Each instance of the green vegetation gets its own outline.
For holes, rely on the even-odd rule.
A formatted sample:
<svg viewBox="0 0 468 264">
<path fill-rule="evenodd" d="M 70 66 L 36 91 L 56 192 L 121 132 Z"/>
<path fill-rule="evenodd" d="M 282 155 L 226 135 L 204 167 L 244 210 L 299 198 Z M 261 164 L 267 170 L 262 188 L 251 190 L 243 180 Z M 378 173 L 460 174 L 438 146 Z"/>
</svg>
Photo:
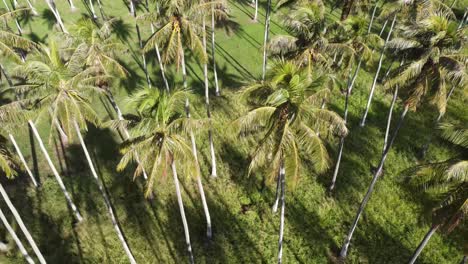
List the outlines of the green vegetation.
<svg viewBox="0 0 468 264">
<path fill-rule="evenodd" d="M 407 263 L 429 230 L 436 230 L 415 263 L 458 263 L 468 254 L 466 136 L 467 47 L 466 0 L 431 1 L 427 0 L 378 2 L 352 0 L 336 1 L 272 1 L 266 80 L 260 83 L 262 71 L 265 11 L 270 1 L 259 1 L 258 20 L 253 22 L 256 1 L 240 1 L 212 2 L 160 1 L 131 1 L 109 0 L 73 1 L 77 9 L 72 10 L 68 1 L 54 1 L 68 33 L 64 33 L 46 1 L 5 1 L 13 12 L 4 12 L 0 38 L 2 76 L 0 88 L 0 181 L 46 261 L 50 263 L 127 263 L 134 257 L 136 263 L 187 263 L 193 259 L 195 263 L 272 263 L 277 261 L 281 214 L 272 209 L 284 194 L 284 229 L 282 233 L 282 263 L 337 263 L 349 228 L 374 174 L 376 185 L 356 228 L 347 252 L 346 263 Z M 25 263 L 25 258 L 7 229 L 0 225 L 0 242 L 8 242 L 6 250 L 0 252 L 0 263 Z M 0 208 L 29 255 L 37 262 L 36 250 L 28 243 L 15 214 L 2 200 Z M 217 21 L 215 51 L 220 96 L 216 96 L 211 51 L 211 14 Z M 48 163 L 28 121 L 33 121 L 51 158 Z M 14 137 L 39 188 L 35 187 L 9 136 Z M 376 85 L 365 126 L 359 126 L 375 78 Z M 386 137 L 387 119 L 394 92 L 398 92 L 389 133 Z M 343 153 L 334 188 L 330 189 L 341 141 Z M 166 88 L 154 44 L 160 51 L 170 92 Z M 379 66 L 379 56 L 394 18 L 395 24 Z M 409 110 L 395 138 L 391 141 L 401 113 Z M 57 179 L 62 179 L 71 199 L 67 202 Z M 182 67 L 186 67 L 188 91 L 184 89 Z M 202 18 L 206 23 L 206 43 L 203 38 Z M 38 13 L 35 17 L 28 7 L 30 2 Z M 213 149 L 217 173 L 213 178 Z M 72 202 L 83 219 L 70 209 Z M 18 37 L 16 19 L 24 38 Z M 206 84 L 209 88 L 209 103 L 206 102 Z M 443 122 L 441 133 L 435 120 Z M 342 119 L 347 100 L 347 117 Z M 380 66 L 380 76 L 373 77 Z M 135 15 L 129 12 L 135 4 Z M 82 149 L 88 149 L 89 160 Z"/>
</svg>

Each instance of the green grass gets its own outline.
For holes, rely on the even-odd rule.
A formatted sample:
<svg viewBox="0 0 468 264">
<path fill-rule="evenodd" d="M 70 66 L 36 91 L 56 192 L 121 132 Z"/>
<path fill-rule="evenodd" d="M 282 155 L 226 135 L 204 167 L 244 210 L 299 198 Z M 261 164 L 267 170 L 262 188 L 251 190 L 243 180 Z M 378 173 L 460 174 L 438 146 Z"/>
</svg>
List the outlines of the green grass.
<svg viewBox="0 0 468 264">
<path fill-rule="evenodd" d="M 219 167 L 219 178 L 209 179 L 209 154 L 206 134 L 199 135 L 197 141 L 200 147 L 204 184 L 213 223 L 214 239 L 206 242 L 204 216 L 195 181 L 181 174 L 186 210 L 196 263 L 273 263 L 276 259 L 279 217 L 270 213 L 276 186 L 262 186 L 261 174 L 247 178 L 248 154 L 254 143 L 243 144 L 225 135 L 227 123 L 247 109 L 238 105 L 236 92 L 242 85 L 261 75 L 264 10 L 260 10 L 259 23 L 252 23 L 253 8 L 239 1 L 229 1 L 234 31 L 228 35 L 223 28 L 216 31 L 216 52 L 222 97 L 212 97 L 213 113 L 218 121 L 215 127 L 215 142 Z M 378 87 L 366 128 L 361 128 L 357 125 L 366 101 L 374 67 L 368 66 L 359 77 L 351 100 L 349 125 L 351 132 L 347 138 L 335 195 L 331 197 L 326 194 L 332 171 L 320 176 L 312 174 L 307 166 L 302 167 L 301 181 L 294 190 L 289 185 L 286 194 L 286 214 L 284 263 L 331 263 L 347 232 L 359 204 L 371 179 L 371 167 L 376 165 L 380 156 L 386 117 L 391 96 Z M 73 218 L 36 142 L 34 153 L 26 126 L 15 133 L 27 159 L 43 186 L 38 190 L 34 190 L 25 174 L 12 181 L 3 180 L 8 192 L 49 263 L 127 263 L 126 257 L 115 233 L 96 185 L 92 178 L 79 145 L 71 144 L 66 151 L 66 160 L 56 158 L 56 163 L 61 170 L 66 185 L 86 220 L 78 225 L 73 225 Z M 350 250 L 349 263 L 405 263 L 429 227 L 429 218 L 422 213 L 431 201 L 423 195 L 418 195 L 401 183 L 400 171 L 422 161 L 417 159 L 419 149 L 426 141 L 436 113 L 432 109 L 422 108 L 418 113 L 410 113 L 386 163 L 384 176 L 379 182 L 355 234 Z M 115 133 L 105 128 L 91 128 L 85 139 L 113 202 L 119 221 L 138 263 L 187 263 L 184 237 L 172 181 L 169 177 L 157 183 L 156 198 L 150 202 L 144 199 L 141 179 L 133 180 L 132 170 L 117 174 L 115 169 L 120 157 L 117 146 L 122 139 Z M 466 225 L 449 236 L 435 235 L 421 255 L 419 263 L 456 263 L 461 257 L 461 241 L 468 236 Z M 118 82 L 113 91 L 118 102 L 125 111 L 124 98 L 130 92 L 146 84 L 143 72 L 129 52 L 125 62 L 132 74 L 129 79 Z M 118 0 L 103 0 L 104 10 L 110 15 L 122 18 L 130 31 L 129 46 L 139 60 L 133 24 L 133 20 L 123 2 Z M 25 25 L 26 35 L 33 39 L 44 40 L 53 33 L 50 24 L 43 14 L 47 13 L 44 1 L 36 1 L 35 6 L 42 15 Z M 467 111 L 460 91 L 456 91 L 449 105 L 447 119 L 466 121 Z M 446 158 L 458 151 L 435 137 L 426 159 L 437 160 Z M 82 1 L 75 0 L 79 10 L 71 14 L 66 1 L 56 1 L 67 26 L 87 11 Z M 190 87 L 198 94 L 203 94 L 201 67 L 197 62 L 189 60 Z M 0 263 L 24 263 L 23 258 L 15 248 L 0 258 Z M 344 96 L 337 91 L 328 106 L 341 114 L 343 110 Z M 161 83 L 154 55 L 150 54 L 147 59 L 150 63 L 151 78 L 157 83 Z M 95 106 L 104 120 L 109 119 L 106 108 L 96 99 Z M 200 116 L 205 116 L 202 96 L 193 106 Z M 42 122 L 39 126 L 42 137 L 46 140 L 49 134 L 48 124 Z M 273 16 L 272 35 L 284 33 Z M 170 67 L 168 75 L 180 85 L 179 73 Z M 338 141 L 330 145 L 330 156 L 335 158 Z M 50 153 L 57 157 L 53 141 L 49 145 Z M 149 37 L 149 28 L 143 28 L 143 38 Z M 0 235 L 2 239 L 5 233 L 2 228 Z M 2 202 L 1 209 L 7 211 Z"/>
</svg>

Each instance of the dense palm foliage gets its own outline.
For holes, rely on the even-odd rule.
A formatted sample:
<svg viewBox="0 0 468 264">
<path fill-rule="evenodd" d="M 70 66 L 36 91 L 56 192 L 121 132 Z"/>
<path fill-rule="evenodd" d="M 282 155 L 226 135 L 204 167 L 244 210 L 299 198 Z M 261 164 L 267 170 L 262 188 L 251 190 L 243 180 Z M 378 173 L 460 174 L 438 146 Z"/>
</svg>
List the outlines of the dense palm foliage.
<svg viewBox="0 0 468 264">
<path fill-rule="evenodd" d="M 405 206 L 401 218 L 406 220 L 419 213 L 414 204 L 431 205 L 431 226 L 411 258 L 413 264 L 420 255 L 427 262 L 463 256 L 447 256 L 464 248 L 468 207 L 466 110 L 461 107 L 466 99 L 468 57 L 467 52 L 466 1 L 417 0 L 413 1 L 264 1 L 259 14 L 265 16 L 265 23 L 238 23 L 240 17 L 256 18 L 260 2 L 252 0 L 252 10 L 238 1 L 181 0 L 112 2 L 107 0 L 83 1 L 82 14 L 77 13 L 73 1 L 69 1 L 71 12 L 67 13 L 62 2 L 47 0 L 43 2 L 4 2 L 6 12 L 0 13 L 0 71 L 7 81 L 0 85 L 0 176 L 14 178 L 5 189 L 0 182 L 0 193 L 9 210 L 0 209 L 0 219 L 26 262 L 63 263 L 69 260 L 61 257 L 65 248 L 85 262 L 162 262 L 250 263 L 275 261 L 279 263 L 343 261 L 354 263 L 383 261 L 375 248 L 392 243 L 393 247 L 383 254 L 400 262 L 411 254 L 403 249 L 416 246 L 413 237 L 421 237 L 420 233 L 412 233 L 410 239 L 395 238 L 388 226 L 405 234 L 420 228 L 410 221 L 395 226 L 385 206 Z M 451 94 L 457 108 L 449 117 L 451 124 L 440 124 L 441 138 L 454 144 L 449 147 L 443 140 L 435 140 L 438 152 L 418 161 L 412 150 L 414 140 L 431 138 L 433 124 L 432 111 L 438 111 L 437 125 L 445 113 Z M 60 232 L 76 240 L 73 245 L 29 231 L 15 207 L 17 201 L 28 226 L 34 230 L 60 225 Z M 423 249 L 437 232 L 451 235 L 437 244 L 444 252 L 427 254 Z M 376 207 L 370 197 L 379 190 L 378 183 L 383 185 L 390 198 Z M 114 231 L 102 230 L 101 212 L 106 212 Z M 15 220 L 30 245 L 24 245 L 10 219 Z M 408 176 L 404 183 L 383 176 L 403 173 Z M 424 190 L 427 195 L 408 198 L 404 191 Z M 56 210 L 69 219 L 55 224 Z M 112 7 L 129 4 L 123 15 Z M 35 27 L 49 27 L 42 36 L 36 34 Z M 15 263 L 16 257 L 9 251 L 6 260 Z M 400 111 L 399 120 L 393 121 L 393 111 Z M 44 158 L 38 160 L 35 143 Z M 354 221 L 349 221 L 358 203 Z M 364 114 L 359 125 L 357 120 L 363 109 Z M 30 180 L 20 181 L 25 172 Z M 359 178 L 370 172 L 373 178 Z M 133 26 L 123 21 L 127 15 Z M 53 174 L 53 182 L 43 175 Z M 93 8 L 97 3 L 101 16 Z M 28 127 L 29 138 L 22 133 Z M 349 227 L 344 243 L 339 245 Z M 154 228 L 164 231 L 155 235 Z M 101 237 L 104 247 L 97 246 Z"/>
</svg>

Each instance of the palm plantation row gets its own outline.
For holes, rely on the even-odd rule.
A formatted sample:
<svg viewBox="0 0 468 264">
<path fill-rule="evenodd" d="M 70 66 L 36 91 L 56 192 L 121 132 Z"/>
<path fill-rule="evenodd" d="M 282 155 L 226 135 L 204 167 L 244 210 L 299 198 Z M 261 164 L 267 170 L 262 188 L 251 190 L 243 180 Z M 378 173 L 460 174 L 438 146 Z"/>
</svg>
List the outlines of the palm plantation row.
<svg viewBox="0 0 468 264">
<path fill-rule="evenodd" d="M 88 167 L 97 185 L 116 233 L 130 263 L 149 261 L 136 258 L 125 236 L 102 178 L 83 136 L 92 127 L 106 127 L 123 137 L 119 148 L 122 155 L 116 171 L 134 170 L 134 184 L 143 184 L 148 203 L 158 195 L 161 180 L 170 174 L 174 183 L 178 208 L 183 226 L 186 253 L 191 264 L 195 260 L 179 175 L 195 179 L 206 224 L 206 238 L 213 240 L 212 222 L 204 188 L 197 139 L 208 142 L 211 181 L 217 181 L 219 150 L 215 140 L 220 135 L 239 138 L 250 148 L 248 175 L 258 175 L 276 193 L 272 211 L 279 210 L 277 262 L 282 264 L 285 238 L 284 227 L 288 225 L 286 195 L 300 183 L 303 169 L 318 174 L 333 171 L 328 193 L 332 195 L 340 181 L 339 175 L 341 158 L 346 156 L 345 138 L 351 133 L 348 115 L 353 88 L 362 69 L 377 65 L 359 125 L 365 127 L 378 83 L 393 95 L 386 122 L 384 142 L 378 165 L 372 172 L 373 177 L 339 253 L 335 252 L 340 259 L 345 260 L 359 222 L 379 178 L 383 175 L 385 162 L 407 115 L 425 104 L 433 105 L 439 112 L 438 124 L 444 113 L 453 90 L 466 88 L 466 38 L 465 15 L 457 19 L 450 6 L 438 1 L 403 1 L 367 3 L 359 1 L 346 1 L 340 21 L 332 18 L 321 1 L 302 1 L 267 3 L 264 30 L 262 77 L 257 81 L 249 81 L 235 97 L 249 111 L 232 120 L 218 120 L 212 115 L 211 94 L 219 96 L 223 93 L 217 74 L 215 25 L 230 24 L 229 5 L 223 2 L 197 1 L 165 1 L 153 3 L 129 3 L 130 13 L 134 17 L 139 52 L 137 57 L 144 71 L 146 87 L 136 91 L 123 101 L 130 112 L 124 114 L 114 96 L 115 86 L 131 74 L 123 64 L 128 50 L 116 33 L 119 21 L 107 15 L 100 1 L 89 1 L 90 19 L 84 18 L 71 25 L 65 23 L 54 2 L 46 0 L 60 31 L 49 36 L 46 44 L 23 39 L 19 18 L 35 11 L 31 1 L 25 9 L 16 3 L 2 17 L 17 26 L 17 33 L 7 26 L 2 32 L 2 53 L 12 67 L 2 68 L 8 79 L 11 102 L 2 104 L 0 114 L 3 130 L 14 146 L 13 150 L 2 149 L 1 167 L 7 176 L 13 176 L 17 171 L 26 171 L 34 186 L 38 187 L 37 180 L 15 139 L 14 131 L 29 126 L 78 224 L 84 219 L 46 146 L 58 139 L 65 148 L 75 142 L 80 145 Z M 468 210 L 466 178 L 467 170 L 465 156 L 432 165 L 423 165 L 404 172 L 409 182 L 428 191 L 439 191 L 440 204 L 433 212 L 433 224 L 409 262 L 415 261 L 435 231 L 450 232 L 462 222 Z M 187 69 L 187 55 L 200 65 L 203 78 L 205 115 L 200 115 L 193 105 L 197 100 Z M 443 124 L 444 137 L 466 149 L 466 130 L 463 126 Z M 270 36 L 270 15 L 273 8 L 288 11 L 279 17 L 287 35 Z M 9 204 L 40 264 L 46 261 L 13 206 Z M 2 219 L 28 263 L 35 262 L 3 216 Z M 345 100 L 344 113 L 328 108 L 338 89 Z M 115 113 L 105 118 L 95 110 L 98 100 L 110 103 Z M 38 132 L 37 124 L 47 124 L 51 132 L 45 137 Z M 154 52 L 158 75 L 152 75 L 148 66 Z M 393 110 L 400 102 L 402 111 L 398 120 L 392 123 Z M 332 157 L 328 152 L 330 145 L 338 145 L 337 158 Z M 149 39 L 143 39 L 141 29 L 152 30 Z M 224 122 L 225 131 L 216 130 L 218 122 Z M 166 74 L 173 68 L 178 76 Z M 97 4 L 101 15 L 94 10 L 93 4 Z M 2 188 L 2 196 L 8 201 L 7 194 Z M 210 88 L 212 76 L 214 85 Z"/>
</svg>

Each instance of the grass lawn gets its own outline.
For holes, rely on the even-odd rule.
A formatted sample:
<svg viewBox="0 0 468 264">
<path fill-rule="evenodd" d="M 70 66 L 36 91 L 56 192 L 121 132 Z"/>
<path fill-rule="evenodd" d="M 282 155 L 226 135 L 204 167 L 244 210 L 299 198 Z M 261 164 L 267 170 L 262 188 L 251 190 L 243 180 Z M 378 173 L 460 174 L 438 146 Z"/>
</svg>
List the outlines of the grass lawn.
<svg viewBox="0 0 468 264">
<path fill-rule="evenodd" d="M 218 163 L 218 179 L 210 179 L 208 137 L 204 134 L 198 135 L 204 185 L 213 224 L 214 238 L 211 242 L 205 239 L 205 220 L 196 183 L 189 175 L 180 175 L 193 249 L 196 263 L 272 263 L 276 260 L 279 216 L 271 213 L 275 189 L 274 183 L 264 187 L 259 173 L 247 178 L 248 155 L 253 143 L 243 143 L 227 136 L 226 128 L 230 121 L 246 111 L 237 100 L 239 87 L 261 75 L 264 9 L 266 1 L 262 1 L 257 24 L 252 21 L 253 9 L 247 1 L 229 1 L 232 23 L 216 31 L 216 54 L 222 97 L 212 96 L 213 114 L 217 121 L 214 132 Z M 287 188 L 284 263 L 330 263 L 341 246 L 355 213 L 371 179 L 371 171 L 380 158 L 387 113 L 391 97 L 378 86 L 366 127 L 360 128 L 358 124 L 365 104 L 375 68 L 370 65 L 365 67 L 358 79 L 350 103 L 349 129 L 335 194 L 329 197 L 326 192 L 333 170 L 321 175 L 312 174 L 307 164 L 303 165 L 300 183 L 293 189 L 290 184 Z M 63 154 L 57 140 L 49 139 L 48 122 L 38 123 L 42 137 L 46 141 L 67 186 L 85 221 L 76 226 L 65 200 L 40 151 L 37 142 L 31 141 L 26 125 L 15 133 L 27 160 L 42 184 L 39 190 L 34 189 L 27 176 L 23 174 L 13 181 L 2 179 L 12 200 L 49 263 L 128 263 L 127 259 L 110 221 L 103 200 L 91 175 L 80 146 L 72 143 Z M 383 177 L 379 182 L 355 234 L 348 259 L 350 263 L 405 263 L 429 228 L 430 218 L 423 213 L 431 203 L 429 197 L 416 194 L 402 183 L 401 171 L 422 161 L 417 158 L 420 149 L 429 137 L 429 132 L 437 115 L 433 109 L 423 108 L 417 113 L 410 113 L 387 160 Z M 143 198 L 143 179 L 133 179 L 133 171 L 115 172 L 120 156 L 118 145 L 122 140 L 118 134 L 106 128 L 90 128 L 85 139 L 115 208 L 121 226 L 138 263 L 184 263 L 188 261 L 183 231 L 171 177 L 157 182 L 156 195 L 152 202 Z M 120 17 L 124 21 L 119 30 L 131 50 L 124 62 L 131 74 L 127 79 L 116 81 L 113 90 L 119 104 L 125 112 L 133 111 L 125 107 L 125 96 L 146 84 L 138 50 L 133 18 L 123 0 L 102 0 L 106 16 Z M 468 237 L 468 232 L 465 224 L 450 236 L 434 235 L 419 259 L 419 263 L 457 263 L 461 258 L 461 242 Z M 41 15 L 28 21 L 22 21 L 26 37 L 46 43 L 53 30 L 54 19 L 43 0 L 32 1 Z M 188 54 L 189 85 L 199 98 L 194 104 L 195 113 L 204 117 L 202 67 Z M 454 119 L 467 122 L 468 111 L 461 95 L 462 91 L 456 91 L 449 104 L 446 120 Z M 55 0 L 67 27 L 87 12 L 86 1 L 74 1 L 79 10 L 71 12 L 66 0 Z M 459 151 L 434 136 L 426 161 L 445 159 Z M 96 99 L 94 104 L 104 121 L 115 115 L 109 103 Z M 153 83 L 162 85 L 155 56 L 150 53 L 147 58 Z M 25 263 L 17 249 L 0 256 L 0 263 Z M 328 106 L 342 114 L 345 96 L 336 90 Z M 172 67 L 167 71 L 171 86 L 180 85 L 180 74 Z M 285 34 L 274 13 L 271 28 L 272 35 Z M 329 146 L 331 157 L 336 158 L 338 140 Z M 145 40 L 150 34 L 149 27 L 142 27 Z M 2 227 L 0 236 L 3 240 L 5 232 Z M 2 210 L 7 211 L 6 205 L 1 203 Z M 337 9 L 331 16 L 339 16 Z M 397 107 L 397 116 L 402 108 Z"/>
</svg>

